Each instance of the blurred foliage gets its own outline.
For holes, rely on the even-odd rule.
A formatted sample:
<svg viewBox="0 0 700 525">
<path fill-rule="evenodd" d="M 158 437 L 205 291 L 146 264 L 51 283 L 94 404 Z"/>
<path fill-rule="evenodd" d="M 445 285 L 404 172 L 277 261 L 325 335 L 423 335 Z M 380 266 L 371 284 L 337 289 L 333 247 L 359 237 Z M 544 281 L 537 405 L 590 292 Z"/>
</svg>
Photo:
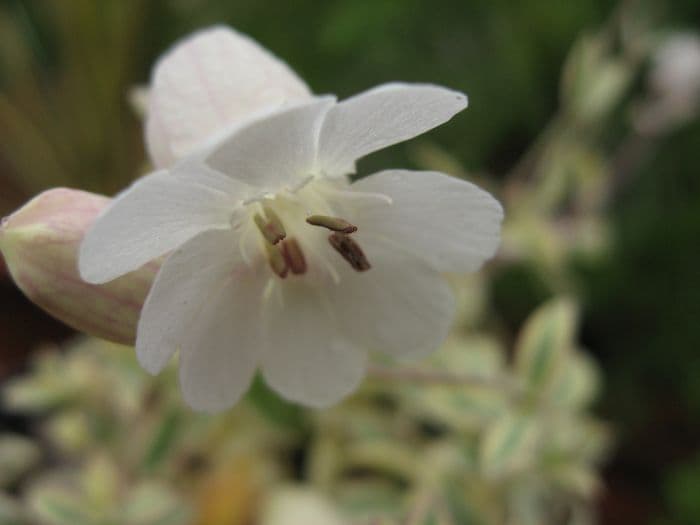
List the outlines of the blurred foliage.
<svg viewBox="0 0 700 525">
<path fill-rule="evenodd" d="M 541 307 L 525 325 L 517 347 L 518 360 L 509 366 L 502 345 L 486 335 L 455 333 L 451 341 L 422 368 L 408 369 L 375 365 L 373 376 L 359 393 L 333 409 L 305 414 L 302 419 L 281 418 L 265 403 L 262 383 L 251 392 L 247 401 L 220 416 L 195 414 L 180 403 L 174 367 L 155 379 L 141 372 L 131 349 L 89 339 L 78 340 L 61 353 L 49 348 L 37 359 L 31 373 L 4 386 L 3 404 L 9 410 L 40 415 L 38 433 L 46 443 L 40 452 L 32 441 L 14 436 L 0 436 L 0 465 L 4 465 L 2 511 L 15 518 L 0 518 L 0 523 L 37 523 L 49 525 L 148 524 L 204 524 L 289 523 L 290 515 L 276 507 L 295 508 L 294 523 L 365 523 L 380 516 L 399 524 L 410 515 L 417 525 L 440 519 L 445 523 L 465 523 L 461 516 L 470 516 L 478 523 L 554 523 L 559 515 L 572 516 L 572 523 L 591 523 L 591 502 L 600 485 L 597 468 L 609 446 L 609 430 L 585 412 L 599 387 L 598 369 L 575 345 L 576 316 L 570 301 L 554 301 Z"/>
<path fill-rule="evenodd" d="M 137 367 L 131 352 L 86 340 L 38 358 L 29 375 L 5 390 L 5 401 L 17 411 L 35 413 L 36 429 L 0 438 L 0 523 L 112 523 L 167 523 L 236 524 L 256 519 L 269 525 L 306 511 L 305 523 L 362 523 L 365 517 L 385 515 L 388 523 L 585 523 L 593 519 L 599 466 L 609 439 L 607 429 L 588 413 L 602 381 L 586 345 L 604 365 L 606 385 L 598 412 L 614 423 L 619 442 L 608 481 L 614 523 L 698 523 L 698 443 L 700 439 L 699 332 L 693 328 L 700 313 L 699 251 L 700 211 L 697 165 L 700 130 L 697 100 L 678 101 L 690 84 L 654 83 L 660 49 L 675 30 L 699 31 L 700 5 L 696 0 L 592 0 L 585 2 L 482 0 L 300 0 L 294 3 L 259 0 L 0 0 L 0 213 L 6 213 L 43 188 L 64 185 L 112 194 L 146 169 L 139 122 L 129 105 L 133 86 L 147 83 L 151 63 L 176 39 L 208 23 L 228 23 L 249 34 L 291 64 L 316 92 L 345 96 L 388 80 L 430 81 L 468 92 L 471 106 L 463 116 L 424 137 L 384 151 L 359 163 L 363 174 L 388 165 L 433 168 L 475 180 L 496 192 L 507 213 L 502 251 L 485 273 L 454 281 L 460 299 L 459 326 L 448 344 L 429 362 L 412 370 L 377 367 L 361 393 L 328 412 L 308 413 L 284 403 L 258 383 L 246 403 L 218 418 L 195 415 L 182 407 L 171 376 L 150 379 Z"/>
</svg>

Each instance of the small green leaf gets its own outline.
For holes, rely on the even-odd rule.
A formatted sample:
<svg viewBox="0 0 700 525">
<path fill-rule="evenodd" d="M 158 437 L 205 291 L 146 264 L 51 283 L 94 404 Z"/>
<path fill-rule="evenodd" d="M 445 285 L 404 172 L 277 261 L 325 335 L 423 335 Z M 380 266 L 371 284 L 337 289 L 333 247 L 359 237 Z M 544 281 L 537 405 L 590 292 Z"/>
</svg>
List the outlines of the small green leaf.
<svg viewBox="0 0 700 525">
<path fill-rule="evenodd" d="M 268 498 L 262 509 L 261 525 L 287 525 L 291 523 L 308 524 L 341 525 L 345 523 L 336 507 L 321 494 L 309 488 L 298 486 L 289 486 L 276 489 Z"/>
<path fill-rule="evenodd" d="M 85 501 L 81 502 L 79 497 L 61 488 L 49 485 L 38 487 L 30 494 L 29 505 L 32 512 L 40 523 L 47 525 L 92 525 L 90 517 L 87 513 L 85 506 Z"/>
<path fill-rule="evenodd" d="M 558 369 L 572 348 L 577 316 L 576 309 L 573 303 L 566 299 L 555 299 L 538 308 L 526 322 L 518 338 L 516 345 L 515 367 L 516 373 L 522 382 L 531 389 L 538 392 L 549 386 Z"/>
<path fill-rule="evenodd" d="M 144 482 L 133 489 L 127 497 L 123 517 L 125 523 L 129 525 L 177 525 L 189 523 L 191 518 L 191 512 L 187 507 L 185 501 L 179 498 L 165 487 L 153 482 Z"/>
<path fill-rule="evenodd" d="M 536 423 L 529 417 L 523 414 L 513 413 L 508 413 L 494 422 L 486 431 L 480 444 L 479 459 L 482 471 L 487 477 L 496 478 L 508 475 L 525 469 L 534 463 L 538 434 Z"/>
<path fill-rule="evenodd" d="M 549 394 L 550 401 L 556 405 L 574 409 L 584 409 L 594 400 L 598 393 L 600 386 L 600 375 L 597 365 L 590 356 L 581 351 L 575 351 L 570 353 L 567 359 L 554 378 L 552 387 Z"/>
<path fill-rule="evenodd" d="M 149 472 L 157 468 L 166 457 L 175 442 L 181 427 L 181 412 L 176 409 L 171 409 L 169 413 L 164 417 L 162 422 L 157 431 L 143 461 L 143 467 L 145 471 Z"/>
</svg>

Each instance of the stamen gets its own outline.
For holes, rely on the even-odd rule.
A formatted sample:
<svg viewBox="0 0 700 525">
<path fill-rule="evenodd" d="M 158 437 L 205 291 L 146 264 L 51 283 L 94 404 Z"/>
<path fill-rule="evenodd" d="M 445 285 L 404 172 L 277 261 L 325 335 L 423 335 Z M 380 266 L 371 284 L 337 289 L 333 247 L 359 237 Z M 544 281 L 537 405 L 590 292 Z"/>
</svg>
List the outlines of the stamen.
<svg viewBox="0 0 700 525">
<path fill-rule="evenodd" d="M 347 234 L 357 231 L 357 227 L 343 219 L 324 215 L 312 215 L 306 218 L 306 222 L 312 225 L 324 227 L 330 230 Z"/>
<path fill-rule="evenodd" d="M 252 260 L 248 252 L 247 245 L 247 241 L 250 230 L 249 224 L 248 222 L 248 226 L 244 226 L 239 234 L 239 239 L 238 244 L 239 250 L 243 259 L 247 266 L 252 267 Z"/>
<path fill-rule="evenodd" d="M 290 267 L 280 248 L 277 247 L 270 244 L 266 244 L 266 249 L 267 257 L 270 267 L 275 274 L 284 279 L 288 274 Z"/>
<path fill-rule="evenodd" d="M 361 272 L 369 270 L 371 266 L 359 245 L 350 237 L 342 233 L 334 233 L 329 236 L 329 242 L 333 247 L 356 271 Z"/>
<path fill-rule="evenodd" d="M 255 223 L 262 234 L 269 243 L 274 245 L 286 237 L 286 231 L 281 221 L 275 212 L 269 206 L 263 206 L 265 217 L 257 213 L 254 216 Z"/>
<path fill-rule="evenodd" d="M 298 275 L 306 273 L 307 269 L 307 265 L 305 257 L 298 243 L 293 237 L 284 241 L 281 246 L 281 252 L 286 264 L 293 273 Z"/>
</svg>

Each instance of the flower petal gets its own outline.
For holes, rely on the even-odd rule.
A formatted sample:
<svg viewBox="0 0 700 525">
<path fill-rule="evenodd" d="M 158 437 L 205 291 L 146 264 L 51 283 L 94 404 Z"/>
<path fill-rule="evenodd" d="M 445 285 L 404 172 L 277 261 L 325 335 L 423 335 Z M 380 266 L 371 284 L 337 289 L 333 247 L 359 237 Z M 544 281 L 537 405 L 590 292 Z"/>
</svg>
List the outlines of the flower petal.
<svg viewBox="0 0 700 525">
<path fill-rule="evenodd" d="M 193 238 L 172 254 L 164 264 L 147 299 L 139 323 L 136 347 L 139 360 L 143 367 L 154 375 L 161 370 L 177 349 L 180 349 L 180 380 L 184 398 L 194 409 L 212 412 L 221 410 L 234 404 L 248 388 L 257 365 L 261 341 L 259 307 L 265 277 L 262 272 L 256 273 L 242 262 L 235 235 L 229 231 L 210 231 Z"/>
<path fill-rule="evenodd" d="M 309 98 L 310 93 L 304 82 L 284 63 L 249 38 L 227 27 L 219 26 L 201 31 L 177 44 L 159 60 L 153 71 L 146 128 L 146 141 L 154 164 L 160 168 L 167 167 L 194 150 L 214 134 L 257 113 L 280 107 L 284 104 Z"/>
<path fill-rule="evenodd" d="M 214 291 L 191 326 L 180 347 L 180 384 L 185 401 L 194 409 L 209 412 L 220 411 L 234 405 L 249 388 L 260 358 L 261 328 L 258 305 L 263 288 L 259 278 L 232 278 Z"/>
<path fill-rule="evenodd" d="M 329 111 L 321 131 L 319 151 L 319 160 L 325 173 L 332 176 L 355 172 L 355 161 L 370 153 L 417 136 L 447 121 L 458 112 L 467 107 L 467 98 L 464 94 L 434 85 L 392 83 L 383 85 L 342 101 Z"/>
<path fill-rule="evenodd" d="M 163 264 L 153 284 L 141 311 L 137 332 L 136 349 L 139 361 L 143 367 L 152 374 L 158 374 L 184 339 L 196 314 L 216 293 L 228 279 L 238 261 L 234 236 L 230 231 L 213 230 L 200 234 L 189 240 L 171 254 Z"/>
<path fill-rule="evenodd" d="M 366 362 L 366 353 L 341 335 L 332 315 L 310 286 L 287 282 L 277 286 L 268 302 L 265 315 L 266 321 L 265 335 L 266 341 L 263 356 L 263 375 L 270 386 L 286 398 L 312 407 L 322 408 L 334 404 L 356 389 L 365 374 Z"/>
<path fill-rule="evenodd" d="M 337 262 L 341 275 L 340 282 L 330 291 L 330 302 L 347 336 L 368 349 L 384 353 L 399 359 L 408 359 L 426 356 L 435 350 L 444 342 L 452 323 L 455 311 L 455 300 L 446 279 L 420 261 L 401 252 L 395 252 L 391 246 L 377 247 L 369 251 L 359 231 L 354 236 L 359 245 L 363 248 L 372 267 L 365 272 L 356 272 L 337 255 Z"/>
<path fill-rule="evenodd" d="M 319 130 L 324 115 L 335 102 L 334 97 L 319 97 L 296 106 L 270 114 L 239 128 L 218 144 L 206 162 L 212 168 L 223 173 L 229 174 L 238 180 L 257 187 L 275 189 L 284 184 L 289 185 L 302 180 L 312 172 L 316 160 Z"/>
<path fill-rule="evenodd" d="M 390 170 L 371 175 L 349 186 L 357 192 L 381 193 L 391 198 L 393 202 L 390 206 L 375 200 L 360 201 L 353 211 L 353 221 L 365 239 L 363 246 L 369 251 L 375 245 L 391 244 L 427 262 L 438 271 L 463 273 L 477 270 L 485 261 L 494 255 L 500 242 L 500 230 L 503 213 L 501 205 L 487 192 L 468 182 L 436 172 L 422 172 L 403 170 Z"/>
<path fill-rule="evenodd" d="M 234 181 L 222 175 L 210 174 L 183 176 L 161 171 L 138 180 L 129 188 L 116 197 L 110 206 L 99 216 L 81 244 L 79 259 L 79 268 L 81 276 L 85 281 L 96 284 L 103 283 L 139 268 L 144 264 L 177 247 L 198 233 L 211 229 L 230 228 L 230 218 L 236 202 L 233 196 L 237 189 Z M 228 184 L 229 191 L 225 192 L 220 189 L 224 184 Z"/>
</svg>

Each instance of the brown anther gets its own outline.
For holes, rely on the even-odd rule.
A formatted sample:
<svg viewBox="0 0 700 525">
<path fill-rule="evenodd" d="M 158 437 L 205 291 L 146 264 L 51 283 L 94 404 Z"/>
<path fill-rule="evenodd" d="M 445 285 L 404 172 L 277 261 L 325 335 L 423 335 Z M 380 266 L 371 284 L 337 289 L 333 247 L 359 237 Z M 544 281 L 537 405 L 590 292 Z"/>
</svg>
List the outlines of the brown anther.
<svg viewBox="0 0 700 525">
<path fill-rule="evenodd" d="M 371 266 L 359 245 L 349 236 L 342 233 L 334 233 L 329 236 L 329 242 L 333 247 L 356 271 L 361 272 L 369 270 Z"/>
<path fill-rule="evenodd" d="M 297 241 L 293 238 L 289 238 L 282 243 L 281 248 L 281 252 L 287 265 L 293 274 L 297 274 L 297 275 L 306 273 L 307 269 L 307 263 L 303 252 Z"/>
<path fill-rule="evenodd" d="M 290 268 L 280 248 L 266 243 L 266 249 L 267 257 L 270 267 L 274 273 L 283 279 L 287 276 Z"/>
<path fill-rule="evenodd" d="M 254 220 L 258 228 L 266 240 L 271 244 L 276 244 L 286 237 L 286 231 L 281 221 L 275 212 L 269 207 L 266 206 L 262 208 L 266 216 L 264 217 L 260 214 L 255 214 Z"/>
<path fill-rule="evenodd" d="M 329 216 L 319 215 L 312 215 L 306 218 L 306 222 L 312 225 L 324 227 L 330 230 L 347 234 L 357 231 L 357 227 L 343 219 Z"/>
</svg>

